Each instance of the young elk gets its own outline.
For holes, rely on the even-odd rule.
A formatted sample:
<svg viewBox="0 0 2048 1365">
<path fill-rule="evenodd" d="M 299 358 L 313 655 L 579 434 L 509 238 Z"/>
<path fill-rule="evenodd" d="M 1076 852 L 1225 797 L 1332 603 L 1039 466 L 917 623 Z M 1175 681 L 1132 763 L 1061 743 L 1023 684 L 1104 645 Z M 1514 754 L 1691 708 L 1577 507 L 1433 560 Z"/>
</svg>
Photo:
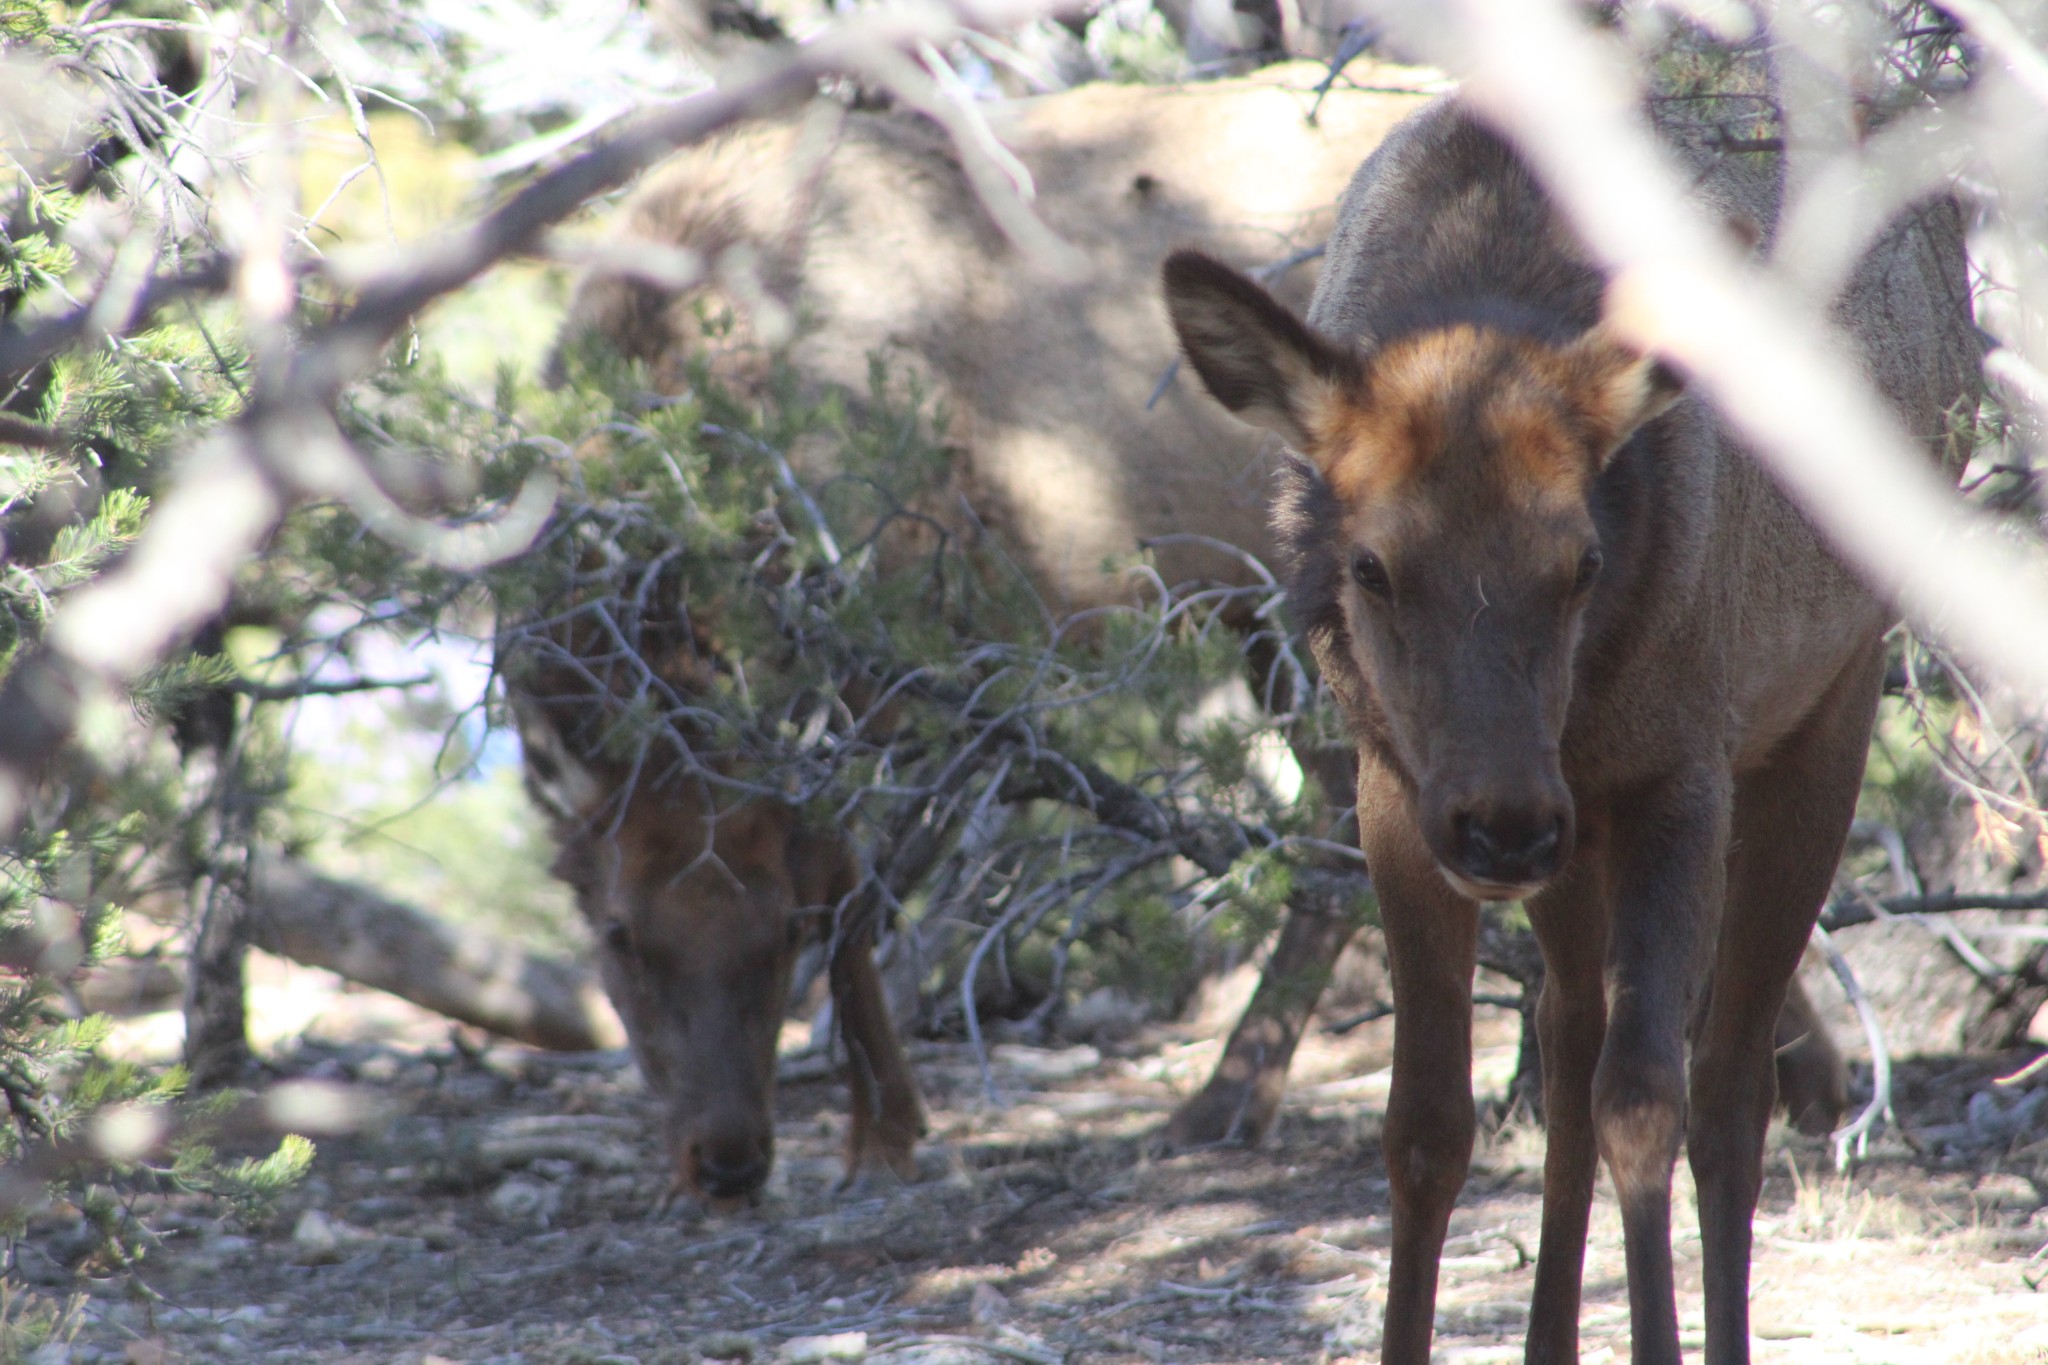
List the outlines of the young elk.
<svg viewBox="0 0 2048 1365">
<path fill-rule="evenodd" d="M 1522 162 L 1453 101 L 1420 113 L 1392 134 L 1352 181 L 1306 326 L 1243 276 L 1195 252 L 1165 264 L 1166 301 L 1189 361 L 1225 408 L 1280 435 L 1301 457 L 1286 474 L 1276 524 L 1293 560 L 1293 601 L 1358 741 L 1360 836 L 1379 894 L 1397 1008 L 1394 1077 L 1384 1132 L 1394 1223 L 1383 1359 L 1428 1360 L 1440 1249 L 1473 1145 L 1469 1008 L 1479 902 L 1524 900 L 1549 968 L 1538 1011 L 1548 1136 L 1540 1250 L 1526 1350 L 1529 1361 L 1576 1360 L 1583 1255 L 1597 1159 L 1606 1159 L 1622 1210 L 1636 1361 L 1679 1360 L 1669 1229 L 1670 1183 L 1681 1140 L 1698 1183 L 1709 1361 L 1747 1360 L 1747 1267 L 1773 1083 L 1773 1024 L 1847 838 L 1880 685 L 1888 617 L 1707 406 L 1597 322 L 1603 283 Z M 1974 409 L 1976 358 L 1956 206 L 1927 203 L 1892 228 L 1862 264 L 1838 310 L 1874 381 L 1908 427 L 1940 454 L 1950 414 Z M 1710 212 L 1772 223 L 1777 169 L 1764 158 L 1698 156 L 1701 199 Z"/>
<path fill-rule="evenodd" d="M 528 668 L 513 687 L 513 707 L 525 751 L 527 786 L 553 823 L 559 850 L 552 871 L 570 885 L 596 940 L 599 974 L 624 1024 L 646 1084 L 663 1106 L 663 1134 L 671 1165 L 671 1192 L 727 1207 L 752 1199 L 772 1169 L 778 1036 L 797 955 L 812 940 L 830 942 L 829 975 L 852 1091 L 847 1143 L 848 1179 L 870 1165 L 913 1176 L 916 1142 L 926 1129 L 921 1101 L 888 1012 L 872 954 L 872 931 L 835 923 L 835 912 L 858 882 L 852 851 L 838 835 L 809 828 L 794 809 L 770 798 L 725 796 L 699 774 L 659 779 L 605 753 L 592 735 L 618 708 L 563 668 Z"/>
</svg>

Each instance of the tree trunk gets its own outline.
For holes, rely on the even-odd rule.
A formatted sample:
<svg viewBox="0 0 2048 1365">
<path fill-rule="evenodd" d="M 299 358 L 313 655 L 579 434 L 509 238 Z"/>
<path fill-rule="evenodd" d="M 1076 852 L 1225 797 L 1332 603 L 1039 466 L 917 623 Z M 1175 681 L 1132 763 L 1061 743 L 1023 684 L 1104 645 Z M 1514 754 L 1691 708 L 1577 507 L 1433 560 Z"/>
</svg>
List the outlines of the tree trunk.
<svg viewBox="0 0 2048 1365">
<path fill-rule="evenodd" d="M 563 1051 L 586 1051 L 622 1046 L 625 1037 L 593 974 L 575 965 L 536 956 L 489 932 L 442 922 L 360 885 L 321 875 L 297 859 L 266 850 L 253 860 L 249 882 L 247 934 L 253 946 L 391 993 L 439 1013 L 537 1047 Z"/>
<path fill-rule="evenodd" d="M 1270 1128 L 1281 1102 L 1292 1057 L 1341 952 L 1361 922 L 1351 917 L 1290 911 L 1255 993 L 1207 1084 L 1172 1114 L 1165 1130 L 1166 1141 L 1178 1145 L 1200 1145 L 1228 1141 L 1259 1142 Z"/>
<path fill-rule="evenodd" d="M 202 849 L 187 895 L 192 936 L 183 1004 L 185 1031 L 183 1054 L 193 1087 L 204 1090 L 235 1084 L 246 1076 L 255 1062 L 247 1040 L 244 966 L 247 948 L 245 895 L 249 874 L 249 834 L 254 822 L 254 804 L 242 781 L 240 716 L 230 696 L 223 731 L 185 754 L 186 791 L 199 797 L 193 814 Z"/>
<path fill-rule="evenodd" d="M 185 1019 L 184 1059 L 194 1088 L 209 1089 L 232 1084 L 244 1077 L 253 1063 L 246 1027 L 245 966 L 248 916 L 236 879 L 225 872 L 213 872 L 202 878 L 193 889 L 198 925 L 188 960 L 183 1012 Z"/>
</svg>

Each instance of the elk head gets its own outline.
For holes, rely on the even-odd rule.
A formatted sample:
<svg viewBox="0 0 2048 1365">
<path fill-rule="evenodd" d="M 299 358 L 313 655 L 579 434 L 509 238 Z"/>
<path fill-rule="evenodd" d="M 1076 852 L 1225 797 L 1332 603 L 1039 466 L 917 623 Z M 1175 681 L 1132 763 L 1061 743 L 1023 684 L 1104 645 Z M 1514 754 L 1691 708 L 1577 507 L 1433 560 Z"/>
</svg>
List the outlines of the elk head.
<svg viewBox="0 0 2048 1365">
<path fill-rule="evenodd" d="M 552 871 L 570 885 L 595 937 L 601 975 L 650 1090 L 661 1100 L 675 1192 L 693 1194 L 719 1206 L 752 1197 L 772 1166 L 777 1042 L 797 955 L 830 922 L 829 907 L 851 884 L 851 860 L 844 845 L 805 835 L 796 812 L 778 801 L 718 796 L 704 777 L 687 777 L 654 789 L 624 765 L 578 757 L 538 704 L 515 700 L 530 791 L 552 818 L 560 850 Z"/>
<path fill-rule="evenodd" d="M 1177 252 L 1164 267 L 1166 300 L 1187 357 L 1213 396 L 1242 418 L 1276 433 L 1305 458 L 1281 532 L 1298 557 L 1297 607 L 1319 618 L 1355 705 L 1352 721 L 1409 782 L 1421 832 L 1447 880 L 1476 900 L 1521 899 L 1563 868 L 1574 846 L 1574 804 L 1559 760 L 1583 619 L 1603 577 L 1603 548 L 1595 514 L 1595 483 L 1628 437 L 1679 397 L 1671 372 L 1600 327 L 1569 337 L 1538 321 L 1476 306 L 1390 337 L 1347 345 L 1312 331 L 1246 277 L 1196 252 Z"/>
</svg>

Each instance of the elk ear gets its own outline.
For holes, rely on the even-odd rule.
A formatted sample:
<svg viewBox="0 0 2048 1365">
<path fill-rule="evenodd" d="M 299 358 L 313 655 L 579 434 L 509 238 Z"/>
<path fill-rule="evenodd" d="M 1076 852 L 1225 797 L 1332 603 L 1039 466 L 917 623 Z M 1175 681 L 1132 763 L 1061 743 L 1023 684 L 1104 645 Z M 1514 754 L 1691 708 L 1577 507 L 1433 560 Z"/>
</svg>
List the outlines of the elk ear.
<svg viewBox="0 0 2048 1365">
<path fill-rule="evenodd" d="M 511 708 L 524 753 L 526 785 L 531 796 L 565 829 L 584 825 L 605 800 L 606 790 L 597 775 L 572 751 L 542 705 L 532 699 L 515 693 L 511 699 Z"/>
<path fill-rule="evenodd" d="M 1636 430 L 1674 405 L 1683 394 L 1683 380 L 1669 365 L 1622 340 L 1611 324 L 1603 320 L 1566 349 L 1572 394 L 1591 435 L 1590 445 L 1602 467 Z"/>
<path fill-rule="evenodd" d="M 1162 272 L 1167 308 L 1186 356 L 1211 394 L 1241 419 L 1275 432 L 1297 450 L 1314 457 L 1315 435 L 1328 408 L 1360 376 L 1357 360 L 1304 325 L 1257 283 L 1224 264 L 1198 252 L 1182 250 L 1169 257 Z"/>
</svg>

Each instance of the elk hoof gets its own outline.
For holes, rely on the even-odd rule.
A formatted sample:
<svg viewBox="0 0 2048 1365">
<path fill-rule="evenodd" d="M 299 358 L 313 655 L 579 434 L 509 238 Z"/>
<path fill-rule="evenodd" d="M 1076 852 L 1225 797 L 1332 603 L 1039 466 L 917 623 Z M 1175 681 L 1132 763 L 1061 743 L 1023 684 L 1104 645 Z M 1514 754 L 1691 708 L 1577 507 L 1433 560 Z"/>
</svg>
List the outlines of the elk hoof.
<svg viewBox="0 0 2048 1365">
<path fill-rule="evenodd" d="M 884 1131 L 867 1135 L 864 1139 L 850 1145 L 847 1158 L 846 1173 L 839 1186 L 842 1191 L 866 1182 L 867 1177 L 886 1174 L 903 1183 L 915 1183 L 919 1173 L 916 1150 L 919 1135 L 909 1132 Z"/>
</svg>

